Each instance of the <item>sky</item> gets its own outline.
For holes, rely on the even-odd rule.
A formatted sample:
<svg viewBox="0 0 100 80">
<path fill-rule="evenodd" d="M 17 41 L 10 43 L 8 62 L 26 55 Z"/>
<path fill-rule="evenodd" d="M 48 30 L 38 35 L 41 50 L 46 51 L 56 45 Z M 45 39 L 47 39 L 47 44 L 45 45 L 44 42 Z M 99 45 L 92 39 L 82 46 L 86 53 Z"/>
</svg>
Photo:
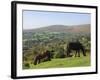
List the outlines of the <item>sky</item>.
<svg viewBox="0 0 100 80">
<path fill-rule="evenodd" d="M 34 11 L 24 10 L 23 13 L 23 29 L 33 29 L 37 28 L 44 27 L 52 25 L 68 25 L 66 26 L 74 25 L 89 24 L 91 23 L 91 15 L 88 13 L 78 13 L 64 12 L 57 12 L 43 11 Z"/>
</svg>

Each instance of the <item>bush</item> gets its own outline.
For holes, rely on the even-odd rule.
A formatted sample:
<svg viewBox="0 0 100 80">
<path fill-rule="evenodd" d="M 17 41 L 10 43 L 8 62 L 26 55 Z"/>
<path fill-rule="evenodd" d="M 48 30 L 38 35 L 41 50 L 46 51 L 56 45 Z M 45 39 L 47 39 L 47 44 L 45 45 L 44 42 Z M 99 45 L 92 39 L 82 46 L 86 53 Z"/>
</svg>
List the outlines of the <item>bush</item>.
<svg viewBox="0 0 100 80">
<path fill-rule="evenodd" d="M 54 53 L 54 58 L 65 58 L 64 49 L 60 48 L 62 49 L 57 49 L 59 50 Z"/>
<path fill-rule="evenodd" d="M 30 68 L 30 67 L 29 63 L 25 63 L 24 66 L 26 68 Z"/>
</svg>

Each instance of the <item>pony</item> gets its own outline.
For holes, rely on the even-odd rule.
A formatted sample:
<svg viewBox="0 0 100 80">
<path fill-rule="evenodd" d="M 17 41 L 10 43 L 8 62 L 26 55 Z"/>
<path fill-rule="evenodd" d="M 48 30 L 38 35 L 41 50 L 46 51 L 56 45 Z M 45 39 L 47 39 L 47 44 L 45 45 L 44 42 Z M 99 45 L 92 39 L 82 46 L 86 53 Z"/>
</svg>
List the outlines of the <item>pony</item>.
<svg viewBox="0 0 100 80">
<path fill-rule="evenodd" d="M 76 51 L 75 56 L 76 58 L 77 56 L 77 54 L 79 58 L 80 56 L 80 51 L 82 51 L 84 57 L 85 55 L 86 57 L 86 54 L 84 46 L 79 42 L 69 42 L 67 46 L 67 57 L 71 57 L 74 56 L 70 54 L 72 50 L 73 51 Z"/>
<path fill-rule="evenodd" d="M 37 54 L 34 59 L 34 65 L 36 65 L 40 63 L 44 58 L 46 62 L 47 61 L 51 61 L 51 51 L 47 51 L 49 50 L 46 51 L 42 54 Z"/>
</svg>

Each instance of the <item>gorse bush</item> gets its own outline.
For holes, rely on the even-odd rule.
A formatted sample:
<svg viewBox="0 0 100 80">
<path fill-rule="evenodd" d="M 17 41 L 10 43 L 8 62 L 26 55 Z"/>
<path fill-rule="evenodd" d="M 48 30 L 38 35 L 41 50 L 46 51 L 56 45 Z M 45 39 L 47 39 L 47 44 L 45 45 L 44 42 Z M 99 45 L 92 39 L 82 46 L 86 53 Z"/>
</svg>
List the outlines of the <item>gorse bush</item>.
<svg viewBox="0 0 100 80">
<path fill-rule="evenodd" d="M 54 57 L 55 58 L 65 58 L 65 55 L 64 54 L 59 52 L 55 52 Z"/>
<path fill-rule="evenodd" d="M 65 56 L 64 52 L 65 52 L 63 48 L 59 48 L 56 52 L 55 50 L 54 57 L 55 58 L 65 58 Z"/>
</svg>

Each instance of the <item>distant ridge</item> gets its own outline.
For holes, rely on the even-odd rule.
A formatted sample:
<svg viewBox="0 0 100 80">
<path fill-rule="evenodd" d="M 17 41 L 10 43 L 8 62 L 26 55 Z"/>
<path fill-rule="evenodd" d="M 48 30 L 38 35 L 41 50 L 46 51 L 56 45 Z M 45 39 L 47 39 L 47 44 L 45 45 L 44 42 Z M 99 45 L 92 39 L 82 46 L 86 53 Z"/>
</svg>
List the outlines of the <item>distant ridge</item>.
<svg viewBox="0 0 100 80">
<path fill-rule="evenodd" d="M 82 32 L 83 33 L 90 33 L 90 24 L 85 24 L 83 25 L 77 25 L 73 26 L 59 25 L 53 25 L 47 26 L 40 28 L 35 29 L 23 30 L 25 32 L 67 32 L 74 33 L 78 33 Z"/>
</svg>

